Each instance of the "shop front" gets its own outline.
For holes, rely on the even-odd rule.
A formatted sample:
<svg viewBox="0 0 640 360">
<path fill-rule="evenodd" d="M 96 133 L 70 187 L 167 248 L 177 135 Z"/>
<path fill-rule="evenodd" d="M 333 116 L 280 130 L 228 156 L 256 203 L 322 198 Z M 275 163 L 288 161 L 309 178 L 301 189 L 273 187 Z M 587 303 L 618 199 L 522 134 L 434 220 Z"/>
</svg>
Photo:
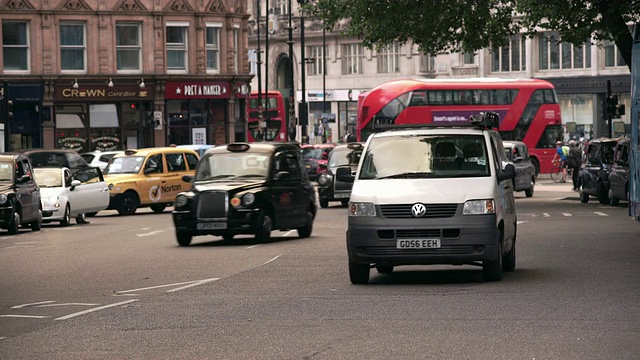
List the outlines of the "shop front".
<svg viewBox="0 0 640 360">
<path fill-rule="evenodd" d="M 354 135 L 356 130 L 357 104 L 358 97 L 362 90 L 327 90 L 324 92 L 321 90 L 306 90 L 306 100 L 308 104 L 310 142 L 340 142 L 348 132 Z M 301 101 L 302 91 L 297 91 L 298 101 Z M 324 139 L 315 139 L 318 135 L 324 133 Z"/>
<path fill-rule="evenodd" d="M 246 83 L 241 86 L 222 81 L 185 81 L 181 82 L 167 82 L 165 86 L 165 106 L 167 130 L 167 143 L 176 145 L 201 144 L 209 144 L 218 145 L 244 138 L 244 131 L 246 127 L 238 124 L 244 124 L 244 111 L 248 90 Z"/>
<path fill-rule="evenodd" d="M 145 88 L 138 85 L 127 85 L 113 86 L 93 84 L 80 85 L 76 83 L 72 85 L 66 84 L 56 84 L 54 94 L 54 118 L 55 122 L 54 141 L 56 148 L 74 150 L 79 152 L 121 150 L 131 148 L 154 147 L 154 101 L 153 84 L 147 84 Z"/>
<path fill-rule="evenodd" d="M 3 142 L 6 140 L 10 141 L 9 146 L 4 147 L 4 151 L 12 151 L 24 149 L 38 148 L 42 147 L 42 125 L 43 113 L 49 110 L 42 107 L 44 91 L 43 83 L 15 83 L 9 82 L 3 88 L 4 96 L 13 103 L 12 109 L 13 117 L 9 119 L 8 134 L 2 137 Z"/>
</svg>

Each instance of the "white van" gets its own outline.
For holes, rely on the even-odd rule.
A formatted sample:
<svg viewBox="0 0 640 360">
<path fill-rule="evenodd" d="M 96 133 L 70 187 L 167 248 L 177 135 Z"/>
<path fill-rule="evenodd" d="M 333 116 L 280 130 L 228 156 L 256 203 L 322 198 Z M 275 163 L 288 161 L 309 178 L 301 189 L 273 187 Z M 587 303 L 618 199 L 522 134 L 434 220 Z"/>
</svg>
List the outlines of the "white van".
<svg viewBox="0 0 640 360">
<path fill-rule="evenodd" d="M 513 164 L 507 162 L 499 132 L 489 129 L 498 125 L 497 114 L 488 113 L 467 126 L 426 127 L 380 132 L 370 136 L 365 146 L 355 176 L 349 168 L 338 168 L 336 176 L 340 181 L 354 181 L 350 199 L 347 238 L 350 280 L 356 285 L 369 282 L 370 267 L 375 267 L 379 273 L 393 272 L 394 265 L 463 264 L 481 265 L 485 279 L 492 281 L 502 280 L 503 271 L 513 271 L 515 267 L 516 218 L 513 179 L 516 173 Z"/>
</svg>

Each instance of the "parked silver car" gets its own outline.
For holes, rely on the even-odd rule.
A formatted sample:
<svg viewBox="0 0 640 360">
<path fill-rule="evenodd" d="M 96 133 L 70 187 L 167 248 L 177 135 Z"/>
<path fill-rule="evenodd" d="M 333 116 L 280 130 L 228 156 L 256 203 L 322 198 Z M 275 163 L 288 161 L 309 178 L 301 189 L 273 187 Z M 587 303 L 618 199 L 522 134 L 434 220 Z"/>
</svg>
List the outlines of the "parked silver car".
<svg viewBox="0 0 640 360">
<path fill-rule="evenodd" d="M 516 176 L 514 180 L 515 190 L 518 191 L 525 191 L 526 197 L 533 197 L 536 177 L 536 170 L 535 166 L 530 159 L 528 149 L 525 143 L 517 141 L 504 141 L 503 143 L 507 159 L 514 164 L 516 171 Z"/>
</svg>

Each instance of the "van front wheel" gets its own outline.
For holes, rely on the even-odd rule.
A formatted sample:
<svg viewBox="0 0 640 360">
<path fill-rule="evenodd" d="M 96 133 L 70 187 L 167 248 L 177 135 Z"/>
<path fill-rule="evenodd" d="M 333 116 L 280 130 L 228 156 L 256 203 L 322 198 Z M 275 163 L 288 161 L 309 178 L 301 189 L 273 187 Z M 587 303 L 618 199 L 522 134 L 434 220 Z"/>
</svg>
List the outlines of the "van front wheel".
<svg viewBox="0 0 640 360">
<path fill-rule="evenodd" d="M 349 262 L 349 272 L 350 280 L 352 284 L 367 284 L 369 280 L 370 268 L 369 264 L 360 264 L 352 262 Z"/>
</svg>

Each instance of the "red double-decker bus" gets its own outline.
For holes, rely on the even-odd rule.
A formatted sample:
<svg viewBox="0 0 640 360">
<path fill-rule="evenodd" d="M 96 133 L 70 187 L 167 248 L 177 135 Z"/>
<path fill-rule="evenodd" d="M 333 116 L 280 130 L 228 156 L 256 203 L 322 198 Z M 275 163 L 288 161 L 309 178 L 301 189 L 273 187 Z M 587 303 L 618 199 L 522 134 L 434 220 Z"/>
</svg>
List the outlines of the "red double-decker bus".
<svg viewBox="0 0 640 360">
<path fill-rule="evenodd" d="M 563 138 L 563 129 L 561 121 L 561 113 L 554 86 L 545 80 L 532 79 L 466 78 L 468 79 L 407 79 L 390 81 L 380 85 L 368 92 L 358 105 L 357 134 L 358 141 L 364 141 L 376 129 L 375 125 L 392 124 L 429 124 L 458 125 L 468 123 L 471 115 L 489 111 L 500 114 L 500 123 L 499 130 L 503 139 L 522 141 L 528 146 L 531 160 L 535 165 L 538 173 L 550 172 L 555 151 L 555 142 Z"/>
<path fill-rule="evenodd" d="M 263 141 L 272 141 L 283 142 L 287 141 L 287 108 L 281 91 L 272 90 L 267 92 L 263 92 L 261 97 L 262 99 L 263 119 L 267 127 L 261 127 L 258 119 L 260 108 L 260 104 L 258 92 L 252 92 L 247 104 L 248 142 Z"/>
</svg>

